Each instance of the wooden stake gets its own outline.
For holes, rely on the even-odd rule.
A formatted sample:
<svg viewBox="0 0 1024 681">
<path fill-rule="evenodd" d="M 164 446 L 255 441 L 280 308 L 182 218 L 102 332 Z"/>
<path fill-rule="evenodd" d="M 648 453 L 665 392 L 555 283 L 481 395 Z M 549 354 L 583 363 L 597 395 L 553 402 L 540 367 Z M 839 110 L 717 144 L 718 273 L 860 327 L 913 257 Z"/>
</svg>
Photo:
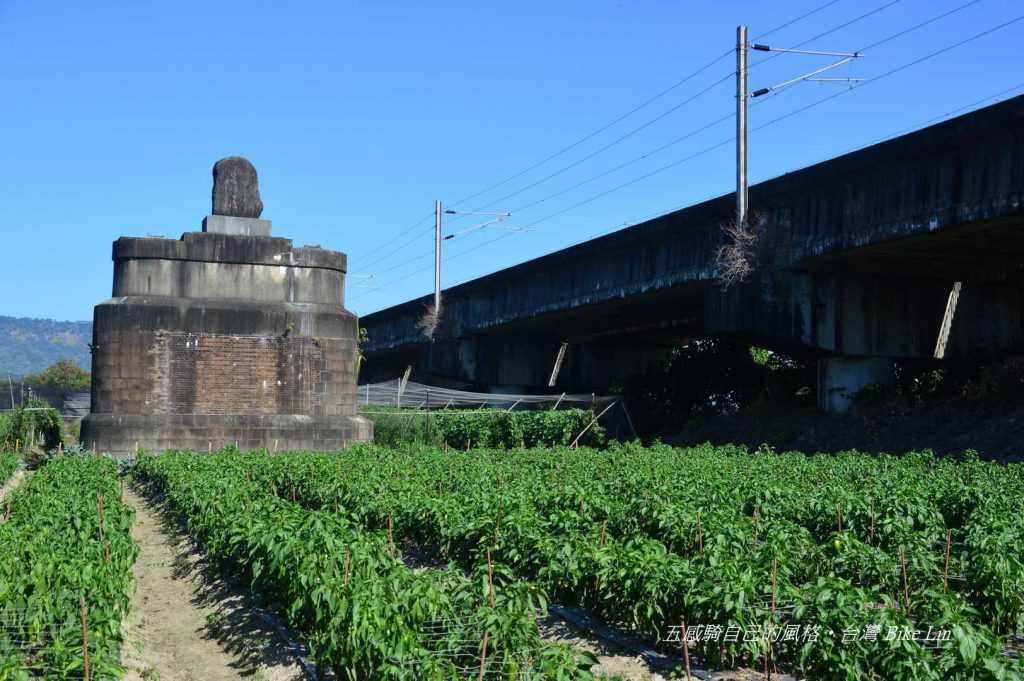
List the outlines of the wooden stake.
<svg viewBox="0 0 1024 681">
<path fill-rule="evenodd" d="M 485 631 L 482 643 L 478 681 L 483 681 L 484 677 L 489 637 L 489 632 Z"/>
<path fill-rule="evenodd" d="M 703 553 L 703 532 L 700 512 L 698 512 L 697 517 L 698 548 L 701 553 Z"/>
<path fill-rule="evenodd" d="M 870 522 L 869 539 L 869 543 L 873 543 L 874 532 L 875 528 L 875 517 L 873 507 L 873 500 L 870 507 Z"/>
<path fill-rule="evenodd" d="M 838 532 L 839 530 L 840 534 L 843 530 L 842 513 L 842 508 L 838 503 L 837 505 Z"/>
<path fill-rule="evenodd" d="M 395 546 L 393 536 L 393 518 L 391 513 L 389 511 L 388 520 L 388 524 L 387 528 L 388 532 L 388 536 L 389 550 L 392 557 L 396 556 L 395 555 Z"/>
<path fill-rule="evenodd" d="M 685 664 L 687 681 L 692 681 L 687 635 L 687 628 L 684 620 L 681 620 L 681 639 Z"/>
<path fill-rule="evenodd" d="M 777 558 L 773 558 L 772 577 L 772 592 L 771 611 L 773 616 L 775 615 L 777 602 Z"/>
<path fill-rule="evenodd" d="M 102 543 L 104 540 L 104 513 L 103 494 L 98 492 L 96 502 L 96 507 L 98 526 L 99 538 Z"/>
<path fill-rule="evenodd" d="M 486 552 L 488 567 L 488 577 L 489 597 L 490 607 L 495 608 L 495 597 L 493 579 L 493 566 L 490 547 Z"/>
<path fill-rule="evenodd" d="M 944 590 L 948 591 L 948 580 L 951 545 L 951 530 L 947 530 L 947 537 L 945 557 L 944 576 Z"/>
<path fill-rule="evenodd" d="M 83 672 L 85 681 L 90 681 L 91 677 L 90 671 L 89 658 L 88 625 L 88 621 L 87 608 L 84 596 L 80 596 L 81 639 L 83 659 Z"/>
<path fill-rule="evenodd" d="M 902 570 L 904 593 L 905 609 L 908 614 L 910 610 L 909 591 L 906 560 L 904 549 L 900 548 L 900 555 Z"/>
<path fill-rule="evenodd" d="M 350 554 L 348 549 L 346 549 L 344 555 L 344 588 L 348 590 L 350 579 Z"/>
<path fill-rule="evenodd" d="M 758 522 L 760 513 L 759 512 L 759 507 L 755 507 L 753 515 L 753 532 L 752 545 L 756 545 L 757 538 L 758 534 Z"/>
</svg>

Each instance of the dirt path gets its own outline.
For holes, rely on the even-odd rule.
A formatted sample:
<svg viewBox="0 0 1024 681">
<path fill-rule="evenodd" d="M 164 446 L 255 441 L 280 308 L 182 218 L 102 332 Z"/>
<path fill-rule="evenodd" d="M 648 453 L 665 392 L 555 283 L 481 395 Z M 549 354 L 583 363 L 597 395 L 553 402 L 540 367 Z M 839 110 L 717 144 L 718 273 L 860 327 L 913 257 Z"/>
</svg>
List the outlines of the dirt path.
<svg viewBox="0 0 1024 681">
<path fill-rule="evenodd" d="M 20 468 L 4 483 L 0 487 L 0 501 L 2 501 L 5 497 L 31 475 L 31 472 L 24 469 L 25 468 Z"/>
<path fill-rule="evenodd" d="M 653 642 L 634 637 L 604 625 L 581 609 L 552 606 L 552 614 L 539 622 L 542 635 L 546 640 L 568 644 L 579 650 L 589 652 L 597 657 L 598 663 L 591 671 L 599 678 L 620 678 L 626 681 L 664 681 L 686 677 L 681 655 L 675 653 L 669 654 L 655 649 Z M 765 673 L 751 669 L 709 670 L 701 667 L 695 656 L 691 661 L 691 678 L 701 681 L 764 681 Z M 771 678 L 780 681 L 797 681 L 788 674 L 773 673 Z"/>
<path fill-rule="evenodd" d="M 213 576 L 198 550 L 160 511 L 151 500 L 126 487 L 123 500 L 137 513 L 131 536 L 139 544 L 140 552 L 133 569 L 135 585 L 122 653 L 127 681 L 290 681 L 308 678 L 300 662 L 294 645 L 268 615 L 257 606 L 244 591 Z"/>
</svg>

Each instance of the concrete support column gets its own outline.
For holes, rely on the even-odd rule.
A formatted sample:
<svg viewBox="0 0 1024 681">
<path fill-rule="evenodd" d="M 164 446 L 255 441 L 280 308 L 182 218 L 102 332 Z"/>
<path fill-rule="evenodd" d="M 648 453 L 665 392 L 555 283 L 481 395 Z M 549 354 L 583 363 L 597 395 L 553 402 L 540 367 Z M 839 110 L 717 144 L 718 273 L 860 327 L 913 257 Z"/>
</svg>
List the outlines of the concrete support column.
<svg viewBox="0 0 1024 681">
<path fill-rule="evenodd" d="M 890 384 L 893 379 L 891 360 L 887 358 L 869 357 L 833 357 L 818 360 L 817 396 L 818 408 L 828 413 L 844 413 L 849 410 L 858 391 L 870 384 Z"/>
</svg>

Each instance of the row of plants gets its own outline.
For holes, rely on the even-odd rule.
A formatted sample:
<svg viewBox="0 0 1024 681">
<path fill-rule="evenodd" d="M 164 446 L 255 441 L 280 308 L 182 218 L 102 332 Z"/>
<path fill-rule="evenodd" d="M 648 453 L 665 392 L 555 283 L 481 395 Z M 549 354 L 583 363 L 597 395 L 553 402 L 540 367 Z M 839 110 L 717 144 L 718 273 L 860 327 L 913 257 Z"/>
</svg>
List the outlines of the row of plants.
<svg viewBox="0 0 1024 681">
<path fill-rule="evenodd" d="M 542 593 L 530 584 L 509 579 L 505 573 L 483 560 L 467 575 L 458 570 L 412 570 L 398 559 L 392 536 L 384 528 L 369 530 L 332 511 L 308 510 L 284 497 L 271 494 L 251 471 L 249 456 L 169 452 L 157 457 L 141 456 L 133 471 L 137 477 L 165 495 L 210 559 L 226 571 L 245 576 L 308 642 L 314 658 L 341 679 L 410 679 L 437 681 L 459 678 L 459 670 L 483 668 L 489 679 L 497 672 L 511 681 L 529 673 L 529 678 L 588 679 L 593 658 L 542 640 L 533 614 L 546 606 Z"/>
<path fill-rule="evenodd" d="M 59 457 L 48 461 L 33 477 L 6 496 L 0 527 L 0 680 L 22 681 L 31 678 L 67 679 L 84 677 L 86 663 L 92 679 L 118 678 L 123 671 L 120 666 L 121 624 L 127 613 L 131 589 L 131 571 L 138 549 L 129 535 L 134 513 L 122 503 L 116 464 L 107 459 L 92 457 Z"/>
<path fill-rule="evenodd" d="M 1003 636 L 1020 630 L 1024 611 L 1024 576 L 1020 547 L 1024 541 L 1018 520 L 1024 503 L 1022 467 L 937 459 L 928 453 L 878 458 L 857 453 L 814 457 L 708 446 L 683 450 L 630 446 L 609 449 L 446 452 L 428 448 L 398 452 L 378 447 L 355 447 L 339 455 L 242 456 L 234 463 L 267 488 L 310 509 L 330 510 L 363 529 L 387 528 L 419 553 L 425 549 L 468 570 L 488 551 L 508 574 L 540 586 L 548 596 L 566 604 L 586 606 L 622 626 L 664 638 L 669 627 L 684 622 L 742 628 L 769 625 L 818 626 L 829 632 L 817 641 L 735 641 L 698 647 L 712 663 L 761 665 L 768 654 L 813 678 L 1008 678 L 1021 673 L 1020 663 L 1003 655 Z M 846 630 L 868 627 L 949 630 L 951 640 L 933 649 L 911 640 L 838 641 Z"/>
<path fill-rule="evenodd" d="M 0 486 L 9 479 L 19 467 L 19 458 L 17 454 L 10 452 L 6 452 L 0 451 Z"/>
<path fill-rule="evenodd" d="M 7 451 L 44 452 L 58 447 L 64 441 L 63 421 L 58 411 L 41 399 L 29 399 L 22 405 L 0 415 L 0 447 Z"/>
<path fill-rule="evenodd" d="M 594 413 L 586 409 L 538 410 L 511 411 L 504 409 L 445 409 L 432 411 L 374 406 L 361 412 L 374 422 L 376 443 L 383 446 L 396 447 L 410 444 L 445 446 L 461 449 L 476 447 L 509 449 L 527 447 L 549 447 L 571 445 L 578 437 L 581 446 L 601 446 L 606 440 L 605 429 L 594 421 Z"/>
</svg>

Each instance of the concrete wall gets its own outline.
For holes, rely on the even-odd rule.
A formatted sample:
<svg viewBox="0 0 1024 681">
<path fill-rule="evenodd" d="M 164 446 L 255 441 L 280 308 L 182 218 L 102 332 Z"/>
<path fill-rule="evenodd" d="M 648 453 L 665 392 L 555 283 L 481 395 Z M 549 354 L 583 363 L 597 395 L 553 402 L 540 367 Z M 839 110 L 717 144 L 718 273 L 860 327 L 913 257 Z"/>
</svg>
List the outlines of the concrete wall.
<svg viewBox="0 0 1024 681">
<path fill-rule="evenodd" d="M 345 255 L 316 248 L 294 249 L 288 239 L 188 232 L 179 242 L 166 239 L 119 239 L 114 245 L 114 297 L 96 307 L 94 315 L 92 413 L 84 420 L 82 441 L 95 449 L 125 455 L 139 447 L 147 449 L 220 447 L 227 444 L 278 449 L 337 449 L 352 441 L 371 439 L 373 425 L 355 414 L 357 319 L 343 307 Z"/>
</svg>

